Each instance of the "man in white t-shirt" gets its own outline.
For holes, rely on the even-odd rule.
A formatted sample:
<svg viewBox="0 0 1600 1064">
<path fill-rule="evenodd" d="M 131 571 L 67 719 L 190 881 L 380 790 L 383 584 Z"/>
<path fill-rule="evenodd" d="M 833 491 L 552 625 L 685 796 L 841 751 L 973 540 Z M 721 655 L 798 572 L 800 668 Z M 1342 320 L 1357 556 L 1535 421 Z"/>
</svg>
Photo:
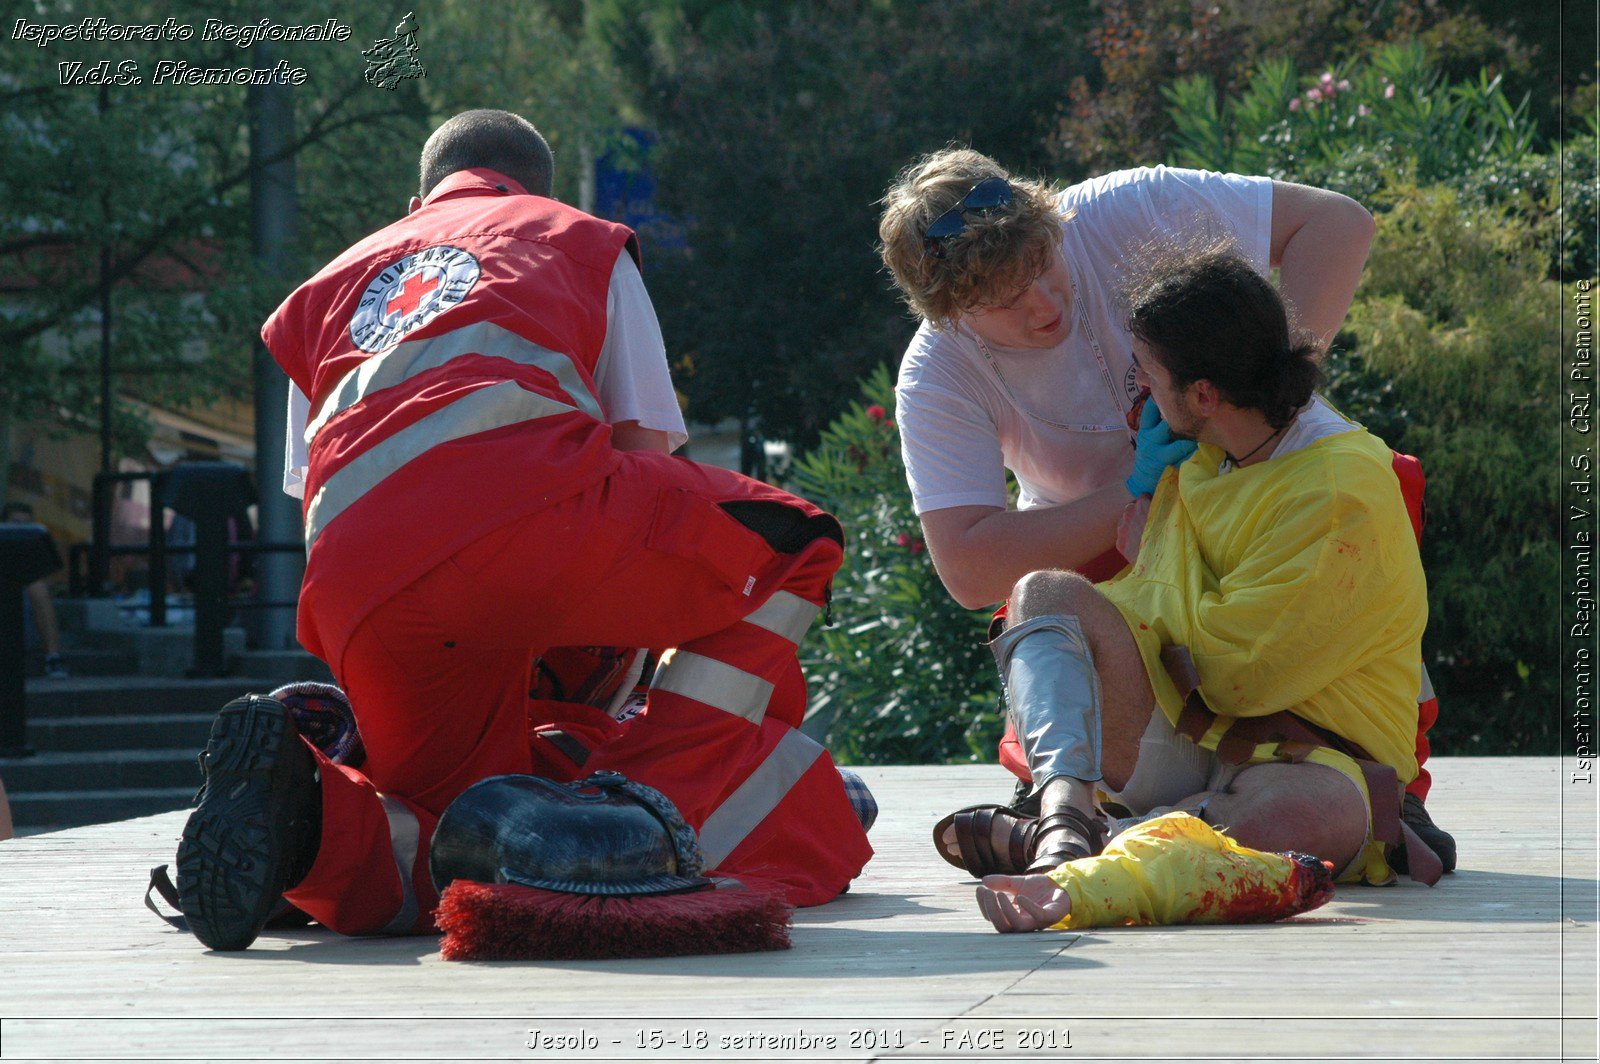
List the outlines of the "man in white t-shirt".
<svg viewBox="0 0 1600 1064">
<path fill-rule="evenodd" d="M 1112 173 L 1057 191 L 1017 177 L 975 150 L 947 149 L 922 158 L 905 170 L 888 190 L 880 226 L 881 254 L 908 305 L 923 320 L 901 363 L 896 410 L 908 480 L 932 561 L 951 596 L 969 609 L 1004 602 L 1021 576 L 1039 570 L 1074 570 L 1100 581 L 1126 564 L 1114 545 L 1118 521 L 1133 499 L 1152 492 L 1162 470 L 1193 451 L 1149 411 L 1140 430 L 1130 428 L 1130 414 L 1139 395 L 1129 332 L 1116 292 L 1161 248 L 1230 241 L 1258 272 L 1279 268 L 1281 290 L 1297 326 L 1326 348 L 1348 311 L 1374 231 L 1373 219 L 1362 206 L 1338 193 L 1262 178 L 1156 166 Z M 1025 759 L 1009 734 L 1000 759 L 1023 776 Z M 1008 508 L 1006 470 L 1015 475 L 1021 494 L 1014 509 Z"/>
</svg>

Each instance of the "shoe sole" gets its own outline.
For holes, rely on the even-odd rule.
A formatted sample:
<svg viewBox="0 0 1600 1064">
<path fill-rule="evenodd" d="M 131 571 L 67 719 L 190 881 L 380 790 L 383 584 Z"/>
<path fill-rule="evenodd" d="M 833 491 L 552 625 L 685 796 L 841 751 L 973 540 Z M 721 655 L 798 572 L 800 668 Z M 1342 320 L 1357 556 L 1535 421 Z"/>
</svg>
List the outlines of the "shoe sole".
<svg viewBox="0 0 1600 1064">
<path fill-rule="evenodd" d="M 207 748 L 205 794 L 185 826 L 177 855 L 177 882 L 180 907 L 196 937 L 211 950 L 228 951 L 248 948 L 278 906 L 287 876 L 292 819 L 289 803 L 275 798 L 276 784 L 299 769 L 294 764 L 296 749 L 310 761 L 280 702 L 261 696 L 248 696 L 225 705 L 214 722 Z"/>
</svg>

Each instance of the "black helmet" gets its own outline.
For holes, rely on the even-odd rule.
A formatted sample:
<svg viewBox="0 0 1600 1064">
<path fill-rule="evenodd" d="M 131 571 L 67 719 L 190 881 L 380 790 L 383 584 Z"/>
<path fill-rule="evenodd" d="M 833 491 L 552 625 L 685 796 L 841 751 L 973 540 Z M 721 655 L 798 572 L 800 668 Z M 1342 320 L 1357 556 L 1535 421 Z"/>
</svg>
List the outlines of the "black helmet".
<svg viewBox="0 0 1600 1064">
<path fill-rule="evenodd" d="M 709 886 L 695 834 L 664 794 L 611 771 L 600 771 L 579 782 L 561 783 L 530 775 L 502 775 L 483 780 L 462 791 L 439 819 L 430 846 L 430 872 L 439 892 L 456 879 L 490 883 L 512 883 L 546 890 L 589 895 L 635 895 L 675 893 Z"/>
</svg>

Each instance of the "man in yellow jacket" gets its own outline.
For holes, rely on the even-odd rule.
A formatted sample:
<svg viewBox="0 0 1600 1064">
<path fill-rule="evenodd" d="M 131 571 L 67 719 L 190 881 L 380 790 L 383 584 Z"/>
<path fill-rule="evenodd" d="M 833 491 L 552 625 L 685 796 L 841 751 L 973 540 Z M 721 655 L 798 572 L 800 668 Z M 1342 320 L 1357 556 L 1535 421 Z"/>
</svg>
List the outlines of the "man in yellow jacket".
<svg viewBox="0 0 1600 1064">
<path fill-rule="evenodd" d="M 1226 248 L 1170 256 L 1129 292 L 1129 319 L 1138 374 L 1174 435 L 1199 441 L 1197 454 L 1163 476 L 1153 497 L 1136 500 L 1124 516 L 1118 545 L 1134 564 L 1099 588 L 1070 571 L 1035 572 L 1016 584 L 1006 630 L 994 642 L 1015 724 L 1042 798 L 1042 815 L 1030 831 L 1034 875 L 988 877 L 978 894 L 985 913 L 1000 931 L 1070 924 L 1071 898 L 1046 867 L 1099 852 L 1107 819 L 1095 811 L 1097 784 L 1134 814 L 1109 824 L 1113 833 L 1173 810 L 1194 814 L 1257 851 L 1303 851 L 1331 864 L 1342 881 L 1390 882 L 1385 850 L 1399 838 L 1398 789 L 1415 776 L 1416 680 L 1428 604 L 1417 546 L 1388 447 L 1313 395 L 1320 376 L 1312 345 L 1295 343 L 1279 293 L 1242 258 Z M 1158 899 L 1181 919 L 1182 898 Z"/>
</svg>

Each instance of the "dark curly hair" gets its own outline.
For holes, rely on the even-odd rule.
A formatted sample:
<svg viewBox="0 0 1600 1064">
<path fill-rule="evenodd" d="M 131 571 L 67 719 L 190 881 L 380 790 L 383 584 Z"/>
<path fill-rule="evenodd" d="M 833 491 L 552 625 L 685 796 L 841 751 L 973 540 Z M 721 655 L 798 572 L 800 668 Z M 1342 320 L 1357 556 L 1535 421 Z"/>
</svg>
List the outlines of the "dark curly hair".
<svg viewBox="0 0 1600 1064">
<path fill-rule="evenodd" d="M 1126 293 L 1129 331 L 1148 346 L 1179 389 L 1199 380 L 1209 380 L 1230 404 L 1260 412 L 1275 429 L 1286 426 L 1323 380 L 1317 343 L 1292 333 L 1286 309 L 1277 290 L 1232 245 L 1215 245 L 1202 250 L 1154 254 Z"/>
</svg>

